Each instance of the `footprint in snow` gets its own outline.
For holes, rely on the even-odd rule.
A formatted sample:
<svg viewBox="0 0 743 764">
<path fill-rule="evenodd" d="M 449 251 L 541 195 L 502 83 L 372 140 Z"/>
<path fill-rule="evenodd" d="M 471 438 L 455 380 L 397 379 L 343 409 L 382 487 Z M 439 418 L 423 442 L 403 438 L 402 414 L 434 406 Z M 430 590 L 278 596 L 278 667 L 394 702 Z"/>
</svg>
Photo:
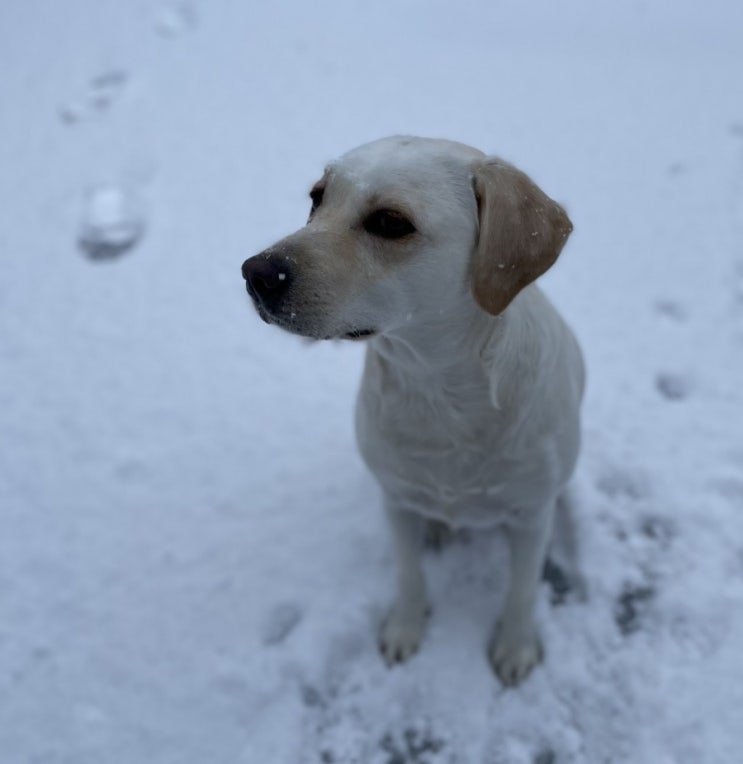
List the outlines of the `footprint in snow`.
<svg viewBox="0 0 743 764">
<path fill-rule="evenodd" d="M 608 466 L 602 471 L 596 483 L 596 488 L 609 499 L 627 498 L 636 501 L 640 501 L 650 496 L 650 488 L 648 480 L 643 474 L 618 467 Z"/>
<path fill-rule="evenodd" d="M 686 375 L 680 373 L 663 371 L 657 374 L 655 378 L 655 387 L 662 397 L 670 401 L 677 401 L 685 399 L 691 391 L 692 386 L 690 378 Z M 655 311 L 662 319 L 678 324 L 686 322 L 688 318 L 688 312 L 686 306 L 678 300 L 663 298 L 655 301 L 654 306 Z"/>
<path fill-rule="evenodd" d="M 99 117 L 109 111 L 122 95 L 130 77 L 127 72 L 121 69 L 111 69 L 91 78 L 80 95 L 60 105 L 58 115 L 61 121 L 67 125 L 71 125 Z"/>
<path fill-rule="evenodd" d="M 718 476 L 710 480 L 708 484 L 716 493 L 728 500 L 743 505 L 743 475 L 736 474 L 732 474 Z"/>
<path fill-rule="evenodd" d="M 640 630 L 643 620 L 656 593 L 655 589 L 647 584 L 626 584 L 615 601 L 614 612 L 614 619 L 622 635 L 628 636 Z"/>
<path fill-rule="evenodd" d="M 556 756 L 554 751 L 550 749 L 545 749 L 537 754 L 534 759 L 533 764 L 556 764 Z"/>
<path fill-rule="evenodd" d="M 178 2 L 172 2 L 163 6 L 157 11 L 154 22 L 154 29 L 159 36 L 168 39 L 177 39 L 197 27 L 198 17 L 194 5 L 185 0 Z"/>
<path fill-rule="evenodd" d="M 662 549 L 667 549 L 670 545 L 676 535 L 676 529 L 673 524 L 668 518 L 658 515 L 648 515 L 641 519 L 640 530 L 644 536 L 654 542 Z"/>
<path fill-rule="evenodd" d="M 639 518 L 639 522 L 633 531 L 628 531 L 625 538 L 639 534 L 645 539 L 644 552 L 638 561 L 638 573 L 634 581 L 625 583 L 615 599 L 613 609 L 614 620 L 621 634 L 626 637 L 642 629 L 645 620 L 657 595 L 659 578 L 656 568 L 661 556 L 668 551 L 677 535 L 677 529 L 671 517 L 655 514 L 649 514 Z"/>
<path fill-rule="evenodd" d="M 563 605 L 574 588 L 573 584 L 568 576 L 562 566 L 551 558 L 547 557 L 544 564 L 542 574 L 542 580 L 546 582 L 550 588 L 550 603 L 554 606 Z"/>
<path fill-rule="evenodd" d="M 110 260 L 132 249 L 141 239 L 146 229 L 146 215 L 144 202 L 139 194 L 132 188 L 116 184 L 104 184 L 93 187 L 85 193 L 81 218 L 77 238 L 78 246 L 91 260 L 98 261 Z"/>
<path fill-rule="evenodd" d="M 673 372 L 661 372 L 656 375 L 655 382 L 656 389 L 662 397 L 669 401 L 680 401 L 686 399 L 690 394 L 692 387 L 691 381 L 687 375 Z"/>
<path fill-rule="evenodd" d="M 306 678 L 300 675 L 297 689 L 304 712 L 306 733 L 305 750 L 318 752 L 316 757 L 307 757 L 306 762 L 332 762 L 361 761 L 377 764 L 377 758 L 369 758 L 370 747 L 375 750 L 376 736 L 374 730 L 378 728 L 365 707 L 368 695 L 363 691 L 384 669 L 373 650 L 367 620 L 365 618 L 348 631 L 326 636 L 326 652 L 320 672 L 308 669 Z"/>
<path fill-rule="evenodd" d="M 425 727 L 421 729 L 412 726 L 407 728 L 400 734 L 388 733 L 383 736 L 379 742 L 379 746 L 385 757 L 385 764 L 432 764 L 437 760 L 444 760 L 440 758 L 434 758 L 445 749 L 445 741 L 431 730 Z"/>
<path fill-rule="evenodd" d="M 267 646 L 273 646 L 278 645 L 286 641 L 286 640 L 301 622 L 303 615 L 301 608 L 297 605 L 293 603 L 282 603 L 277 605 L 273 608 L 264 622 L 261 634 L 262 643 Z"/>
<path fill-rule="evenodd" d="M 685 305 L 680 301 L 672 299 L 657 299 L 654 304 L 654 308 L 656 313 L 663 318 L 676 323 L 684 323 L 688 318 L 688 311 Z"/>
</svg>

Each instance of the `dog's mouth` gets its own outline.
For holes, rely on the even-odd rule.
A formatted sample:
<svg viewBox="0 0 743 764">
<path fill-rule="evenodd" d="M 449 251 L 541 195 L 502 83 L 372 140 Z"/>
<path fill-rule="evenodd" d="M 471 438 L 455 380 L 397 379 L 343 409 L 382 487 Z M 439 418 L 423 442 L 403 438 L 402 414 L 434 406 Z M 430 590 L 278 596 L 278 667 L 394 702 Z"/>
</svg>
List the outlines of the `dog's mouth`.
<svg viewBox="0 0 743 764">
<path fill-rule="evenodd" d="M 342 339 L 357 340 L 364 339 L 375 335 L 376 331 L 372 329 L 357 329 L 344 333 L 341 337 Z"/>
<path fill-rule="evenodd" d="M 293 315 L 289 319 L 273 314 L 266 310 L 260 302 L 254 301 L 255 306 L 260 317 L 265 323 L 275 326 L 287 332 L 312 339 L 321 340 L 339 339 L 357 341 L 369 338 L 377 334 L 377 330 L 368 328 L 362 329 L 354 329 L 336 334 L 328 335 L 320 334 L 303 327 L 296 322 Z"/>
</svg>

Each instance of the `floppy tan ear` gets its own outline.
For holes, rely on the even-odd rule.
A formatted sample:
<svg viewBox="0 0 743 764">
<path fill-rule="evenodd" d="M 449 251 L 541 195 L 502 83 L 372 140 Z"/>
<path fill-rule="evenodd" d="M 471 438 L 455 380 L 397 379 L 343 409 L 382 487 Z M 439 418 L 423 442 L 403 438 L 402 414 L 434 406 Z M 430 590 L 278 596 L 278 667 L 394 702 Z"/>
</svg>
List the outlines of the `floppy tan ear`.
<svg viewBox="0 0 743 764">
<path fill-rule="evenodd" d="M 479 224 L 479 238 L 471 265 L 471 287 L 476 302 L 486 311 L 494 315 L 500 314 L 523 288 L 538 278 L 554 263 L 573 227 L 565 211 L 536 186 L 529 177 L 511 165 L 496 158 L 490 157 L 474 163 L 474 188 L 478 204 Z"/>
</svg>

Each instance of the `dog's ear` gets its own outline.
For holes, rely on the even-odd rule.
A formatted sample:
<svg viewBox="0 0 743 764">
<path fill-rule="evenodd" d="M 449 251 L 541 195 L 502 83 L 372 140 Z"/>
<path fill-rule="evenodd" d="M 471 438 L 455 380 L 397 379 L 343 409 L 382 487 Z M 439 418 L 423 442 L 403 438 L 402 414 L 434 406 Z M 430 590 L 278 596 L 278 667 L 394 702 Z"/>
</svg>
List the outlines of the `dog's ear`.
<svg viewBox="0 0 743 764">
<path fill-rule="evenodd" d="M 538 278 L 554 263 L 573 227 L 565 211 L 534 184 L 529 177 L 511 165 L 496 158 L 489 157 L 475 163 L 473 170 L 473 182 L 479 217 L 479 238 L 471 265 L 471 287 L 476 302 L 486 311 L 494 315 L 500 314 L 523 288 Z"/>
</svg>

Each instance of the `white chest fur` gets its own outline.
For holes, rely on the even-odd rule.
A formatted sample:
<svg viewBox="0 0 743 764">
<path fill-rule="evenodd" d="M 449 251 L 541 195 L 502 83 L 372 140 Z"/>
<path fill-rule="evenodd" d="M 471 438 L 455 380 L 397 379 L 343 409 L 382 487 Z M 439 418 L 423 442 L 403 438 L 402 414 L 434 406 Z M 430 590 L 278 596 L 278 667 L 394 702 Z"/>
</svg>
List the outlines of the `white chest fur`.
<svg viewBox="0 0 743 764">
<path fill-rule="evenodd" d="M 504 442 L 504 417 L 491 404 L 487 380 L 481 369 L 477 374 L 463 375 L 470 381 L 464 386 L 441 378 L 416 385 L 391 370 L 382 357 L 370 352 L 357 406 L 357 431 L 360 450 L 388 497 L 399 507 L 445 521 L 452 525 L 488 526 L 511 518 L 521 510 L 516 497 L 524 495 L 524 483 L 542 483 L 537 474 L 549 469 L 547 453 L 533 453 L 530 460 L 507 452 Z"/>
<path fill-rule="evenodd" d="M 460 355 L 455 363 L 432 367 L 405 356 L 393 342 L 381 337 L 369 345 L 356 413 L 357 435 L 361 454 L 379 481 L 388 499 L 398 508 L 411 510 L 456 525 L 486 526 L 520 518 L 554 498 L 573 470 L 579 447 L 579 405 L 582 392 L 582 364 L 573 338 L 564 323 L 553 323 L 546 369 L 544 355 L 532 358 L 522 349 L 509 361 L 510 348 L 498 346 Z M 490 349 L 498 357 L 491 362 Z M 530 348 L 528 337 L 521 338 Z"/>
</svg>

